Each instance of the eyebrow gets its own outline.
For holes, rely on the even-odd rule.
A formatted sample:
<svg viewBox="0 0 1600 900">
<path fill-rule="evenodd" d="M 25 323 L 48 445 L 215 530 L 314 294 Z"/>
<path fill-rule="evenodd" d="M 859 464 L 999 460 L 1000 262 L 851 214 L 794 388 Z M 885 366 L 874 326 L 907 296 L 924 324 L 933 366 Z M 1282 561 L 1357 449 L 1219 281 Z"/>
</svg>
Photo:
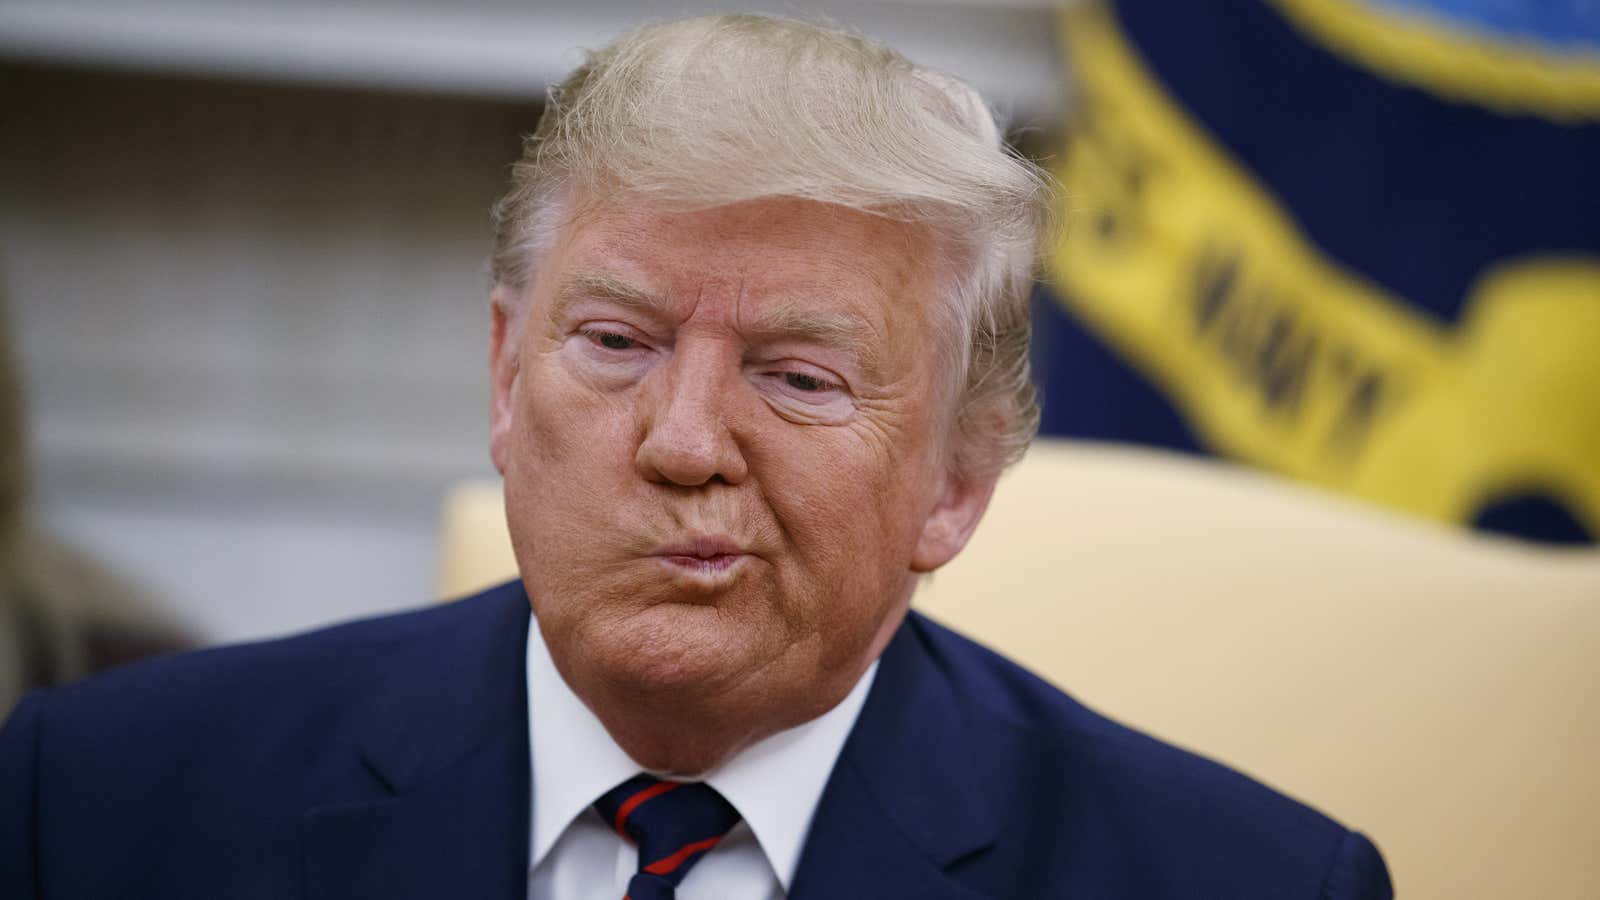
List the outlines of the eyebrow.
<svg viewBox="0 0 1600 900">
<path fill-rule="evenodd" d="M 792 340 L 823 345 L 844 351 L 857 361 L 865 374 L 875 377 L 881 374 L 882 362 L 877 344 L 872 338 L 873 333 L 864 320 L 852 314 L 811 309 L 796 300 L 780 300 L 772 308 L 748 323 L 745 329 L 753 334 L 772 340 Z"/>
<path fill-rule="evenodd" d="M 780 298 L 761 314 L 741 323 L 740 331 L 767 340 L 790 340 L 817 344 L 841 350 L 851 355 L 868 375 L 881 375 L 882 360 L 872 329 L 864 319 L 851 313 L 813 309 L 798 298 Z M 670 300 L 604 271 L 584 270 L 565 276 L 558 286 L 550 315 L 552 321 L 562 321 L 574 305 L 583 301 L 597 301 L 616 305 L 658 320 L 669 318 L 672 306 Z"/>
<path fill-rule="evenodd" d="M 562 321 L 576 303 L 588 300 L 605 302 L 645 314 L 653 318 L 664 318 L 670 307 L 670 302 L 665 298 L 638 287 L 609 273 L 593 270 L 585 270 L 565 276 L 558 286 L 549 319 L 554 322 Z"/>
</svg>

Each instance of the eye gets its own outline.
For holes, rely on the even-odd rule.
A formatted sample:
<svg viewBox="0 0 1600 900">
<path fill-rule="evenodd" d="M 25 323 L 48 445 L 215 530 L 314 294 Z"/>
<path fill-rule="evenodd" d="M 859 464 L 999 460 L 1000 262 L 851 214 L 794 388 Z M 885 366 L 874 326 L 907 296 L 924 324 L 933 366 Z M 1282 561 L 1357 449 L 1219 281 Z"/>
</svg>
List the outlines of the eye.
<svg viewBox="0 0 1600 900">
<path fill-rule="evenodd" d="M 817 393 L 836 388 L 839 386 L 820 378 L 809 374 L 798 372 L 787 372 L 784 379 L 788 385 L 800 391 L 810 393 Z"/>
<path fill-rule="evenodd" d="M 777 415 L 799 425 L 837 425 L 849 421 L 854 412 L 856 405 L 850 382 L 831 371 L 804 359 L 787 357 L 758 363 L 751 373 L 755 384 Z"/>
<path fill-rule="evenodd" d="M 582 333 L 590 340 L 596 344 L 607 349 L 620 351 L 632 349 L 638 344 L 635 340 L 624 335 L 599 329 L 586 329 Z"/>
</svg>

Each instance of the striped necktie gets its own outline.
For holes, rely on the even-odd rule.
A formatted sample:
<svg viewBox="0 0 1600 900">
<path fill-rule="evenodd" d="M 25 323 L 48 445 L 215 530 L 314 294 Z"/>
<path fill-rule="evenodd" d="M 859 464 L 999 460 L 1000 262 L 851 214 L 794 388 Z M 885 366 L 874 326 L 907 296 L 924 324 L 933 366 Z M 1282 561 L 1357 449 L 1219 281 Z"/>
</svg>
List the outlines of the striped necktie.
<svg viewBox="0 0 1600 900">
<path fill-rule="evenodd" d="M 641 773 L 609 791 L 593 805 L 598 812 L 623 838 L 639 846 L 639 870 L 630 880 L 625 900 L 674 900 L 676 887 L 703 855 L 713 848 L 742 817 L 716 790 L 705 784 L 665 781 Z"/>
</svg>

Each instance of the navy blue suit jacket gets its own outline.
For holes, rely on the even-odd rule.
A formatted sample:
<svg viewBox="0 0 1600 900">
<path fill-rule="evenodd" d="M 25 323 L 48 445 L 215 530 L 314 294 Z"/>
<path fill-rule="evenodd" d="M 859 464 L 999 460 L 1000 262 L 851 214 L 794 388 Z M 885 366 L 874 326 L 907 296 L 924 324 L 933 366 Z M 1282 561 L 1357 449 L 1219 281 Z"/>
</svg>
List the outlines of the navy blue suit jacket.
<svg viewBox="0 0 1600 900">
<path fill-rule="evenodd" d="M 529 607 L 521 584 L 513 582 L 463 601 L 274 642 L 180 655 L 144 663 L 23 700 L 0 735 L 0 896 L 20 900 L 75 898 L 335 898 L 523 900 L 529 850 L 530 775 L 524 656 Z M 913 613 L 886 648 L 874 686 L 823 793 L 790 895 L 799 900 L 851 898 L 1371 898 L 1391 895 L 1384 863 L 1367 839 L 1237 773 L 1114 724 L 996 655 Z"/>
</svg>

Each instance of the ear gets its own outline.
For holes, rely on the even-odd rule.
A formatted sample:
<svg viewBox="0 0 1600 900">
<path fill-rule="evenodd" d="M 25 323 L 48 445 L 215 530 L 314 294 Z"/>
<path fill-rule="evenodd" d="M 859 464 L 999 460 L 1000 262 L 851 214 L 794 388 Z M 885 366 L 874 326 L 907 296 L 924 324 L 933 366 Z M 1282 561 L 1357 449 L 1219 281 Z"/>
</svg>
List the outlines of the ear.
<svg viewBox="0 0 1600 900">
<path fill-rule="evenodd" d="M 981 476 L 965 476 L 947 470 L 943 475 L 939 495 L 926 520 L 911 559 L 911 570 L 920 573 L 931 572 L 953 559 L 965 546 L 986 510 L 998 481 L 999 473 Z"/>
<path fill-rule="evenodd" d="M 514 404 L 513 394 L 520 361 L 519 335 L 523 329 L 512 327 L 514 304 L 518 298 L 506 287 L 497 285 L 491 294 L 491 329 L 489 341 L 489 361 L 491 380 L 490 439 L 490 454 L 495 467 L 503 475 L 506 471 L 510 450 L 509 446 Z"/>
</svg>

